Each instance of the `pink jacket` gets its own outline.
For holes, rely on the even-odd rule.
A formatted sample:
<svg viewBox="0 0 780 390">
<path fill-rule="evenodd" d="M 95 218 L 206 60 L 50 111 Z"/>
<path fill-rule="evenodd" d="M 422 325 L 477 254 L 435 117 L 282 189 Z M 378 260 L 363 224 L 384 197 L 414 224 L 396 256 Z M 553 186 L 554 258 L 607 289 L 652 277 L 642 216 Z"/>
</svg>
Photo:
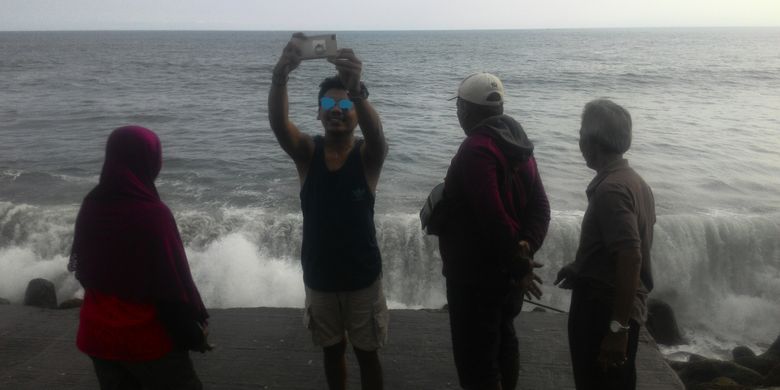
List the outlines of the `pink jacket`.
<svg viewBox="0 0 780 390">
<path fill-rule="evenodd" d="M 533 147 L 518 123 L 505 115 L 471 131 L 452 160 L 445 182 L 446 198 L 453 200 L 453 210 L 447 215 L 445 225 L 439 237 L 440 252 L 444 263 L 443 272 L 449 281 L 464 284 L 492 285 L 509 280 L 506 264 L 516 252 L 520 240 L 528 240 L 533 253 L 540 248 L 546 235 L 550 217 L 549 203 L 532 153 Z"/>
</svg>

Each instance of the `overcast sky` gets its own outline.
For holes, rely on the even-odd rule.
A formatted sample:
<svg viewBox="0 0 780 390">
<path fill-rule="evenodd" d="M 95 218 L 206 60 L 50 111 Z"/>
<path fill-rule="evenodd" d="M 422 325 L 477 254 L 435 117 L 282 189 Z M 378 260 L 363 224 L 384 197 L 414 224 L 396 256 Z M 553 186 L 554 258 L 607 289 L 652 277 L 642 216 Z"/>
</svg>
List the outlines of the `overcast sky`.
<svg viewBox="0 0 780 390">
<path fill-rule="evenodd" d="M 142 29 L 187 30 L 290 30 L 313 31 L 437 29 L 523 29 L 546 28 L 635 27 L 743 26 L 780 26 L 780 0 L 479 0 L 362 0 L 62 0 L 0 0 L 0 30 L 137 30 Z"/>
</svg>

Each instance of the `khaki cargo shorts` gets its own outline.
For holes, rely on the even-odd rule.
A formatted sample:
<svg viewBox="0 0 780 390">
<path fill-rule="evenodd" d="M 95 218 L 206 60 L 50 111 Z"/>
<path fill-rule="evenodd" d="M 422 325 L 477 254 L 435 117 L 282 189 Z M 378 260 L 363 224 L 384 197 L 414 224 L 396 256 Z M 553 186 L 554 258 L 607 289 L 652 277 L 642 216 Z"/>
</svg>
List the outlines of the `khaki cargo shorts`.
<svg viewBox="0 0 780 390">
<path fill-rule="evenodd" d="M 373 351 L 382 347 L 386 343 L 388 323 L 388 312 L 381 277 L 370 286 L 359 290 L 343 292 L 325 292 L 314 290 L 306 287 L 306 300 L 304 314 L 304 325 L 311 331 L 314 345 L 325 347 L 336 345 L 346 337 L 355 348 L 365 351 Z"/>
</svg>

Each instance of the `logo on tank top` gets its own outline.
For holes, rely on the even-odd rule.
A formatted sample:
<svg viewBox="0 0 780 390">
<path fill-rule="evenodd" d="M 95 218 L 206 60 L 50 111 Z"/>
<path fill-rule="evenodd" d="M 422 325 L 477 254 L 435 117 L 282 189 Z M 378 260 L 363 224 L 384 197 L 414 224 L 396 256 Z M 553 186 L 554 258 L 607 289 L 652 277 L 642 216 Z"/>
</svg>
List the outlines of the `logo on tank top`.
<svg viewBox="0 0 780 390">
<path fill-rule="evenodd" d="M 363 188 L 352 189 L 352 201 L 360 201 L 364 200 L 366 192 L 367 191 Z"/>
</svg>

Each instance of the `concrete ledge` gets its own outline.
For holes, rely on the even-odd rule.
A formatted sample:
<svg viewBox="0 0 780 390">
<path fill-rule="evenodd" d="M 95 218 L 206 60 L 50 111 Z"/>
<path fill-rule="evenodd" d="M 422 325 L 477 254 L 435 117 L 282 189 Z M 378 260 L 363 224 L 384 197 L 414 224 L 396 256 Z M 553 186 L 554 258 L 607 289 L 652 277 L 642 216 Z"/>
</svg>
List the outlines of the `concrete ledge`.
<svg viewBox="0 0 780 390">
<path fill-rule="evenodd" d="M 307 331 L 303 328 L 301 310 L 285 308 L 210 309 L 211 342 L 217 345 L 217 349 L 209 354 L 192 354 L 199 375 L 206 389 L 326 389 L 320 350 L 312 345 Z M 2 305 L 0 309 L 0 389 L 19 390 L 58 389 L 98 389 L 97 382 L 89 359 L 75 348 L 75 336 L 78 324 L 78 310 L 49 310 L 13 305 Z M 447 312 L 422 310 L 392 310 L 389 343 L 381 353 L 384 368 L 386 388 L 390 390 L 458 389 L 451 349 Z M 559 314 L 523 312 L 515 323 L 521 343 L 521 368 L 519 389 L 574 389 L 569 358 L 566 330 L 566 316 Z M 650 336 L 644 331 L 641 336 L 638 360 L 639 389 L 648 390 L 685 388 L 663 359 Z M 359 375 L 354 356 L 348 355 L 350 389 L 359 389 Z"/>
</svg>

